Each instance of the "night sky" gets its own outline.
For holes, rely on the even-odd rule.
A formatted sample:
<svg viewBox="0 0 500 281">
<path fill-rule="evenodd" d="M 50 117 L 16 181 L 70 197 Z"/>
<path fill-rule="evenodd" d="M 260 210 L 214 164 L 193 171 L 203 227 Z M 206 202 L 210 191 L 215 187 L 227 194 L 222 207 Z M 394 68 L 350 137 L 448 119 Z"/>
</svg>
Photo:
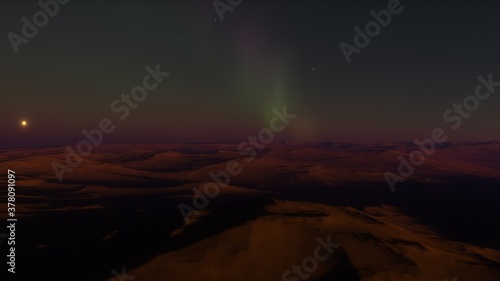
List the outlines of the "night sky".
<svg viewBox="0 0 500 281">
<path fill-rule="evenodd" d="M 267 1 L 245 0 L 220 20 L 211 0 L 183 1 L 107 1 L 71 0 L 67 5 L 60 5 L 60 11 L 26 44 L 20 44 L 16 55 L 7 35 L 11 32 L 20 35 L 24 17 L 31 19 L 40 8 L 36 1 L 13 0 L 0 2 L 2 38 L 1 43 L 1 73 L 0 148 L 74 145 L 84 138 L 81 130 L 97 128 L 100 120 L 107 117 L 113 120 L 117 130 L 105 137 L 104 143 L 169 143 L 217 140 L 243 140 L 267 126 L 273 109 L 285 107 L 298 117 L 275 139 L 290 141 L 394 141 L 428 137 L 434 128 L 442 127 L 449 133 L 450 141 L 481 141 L 499 139 L 500 88 L 455 132 L 443 120 L 442 113 L 474 92 L 478 83 L 477 76 L 493 74 L 493 80 L 500 81 L 500 1 L 401 1 L 402 13 L 393 16 L 389 25 L 359 54 L 353 54 L 351 65 L 347 62 L 339 46 L 342 41 L 353 45 L 354 27 L 364 28 L 373 18 L 369 11 L 387 9 L 387 1 Z M 169 75 L 124 121 L 110 110 L 110 103 L 141 83 L 148 65 L 154 68 L 158 63 Z M 22 119 L 27 121 L 27 126 L 21 126 Z"/>
</svg>

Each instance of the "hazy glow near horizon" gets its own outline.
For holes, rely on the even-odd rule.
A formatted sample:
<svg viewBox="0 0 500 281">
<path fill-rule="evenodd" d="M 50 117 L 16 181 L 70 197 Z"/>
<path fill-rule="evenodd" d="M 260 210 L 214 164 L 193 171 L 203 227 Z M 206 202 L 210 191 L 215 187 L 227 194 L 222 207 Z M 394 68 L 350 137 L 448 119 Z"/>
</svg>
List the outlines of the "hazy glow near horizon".
<svg viewBox="0 0 500 281">
<path fill-rule="evenodd" d="M 498 54 L 500 48 L 498 16 L 500 1 L 481 1 L 481 5 L 458 4 L 450 14 L 448 1 L 434 1 L 406 7 L 377 38 L 371 38 L 359 53 L 352 54 L 352 63 L 348 63 L 339 45 L 343 41 L 355 48 L 358 37 L 354 27 L 364 30 L 367 24 L 375 23 L 369 11 L 387 9 L 387 3 L 361 5 L 356 1 L 247 1 L 232 12 L 224 12 L 225 21 L 221 22 L 211 1 L 79 1 L 79 9 L 61 6 L 56 21 L 26 43 L 21 17 L 25 16 L 33 24 L 33 14 L 25 1 L 3 1 L 4 10 L 8 10 L 4 23 L 19 39 L 13 39 L 19 46 L 19 54 L 4 40 L 7 51 L 0 67 L 3 75 L 2 86 L 5 96 L 0 113 L 1 148 L 75 145 L 83 139 L 82 130 L 91 131 L 99 127 L 99 120 L 109 118 L 117 129 L 103 137 L 103 144 L 164 143 L 189 143 L 207 140 L 240 142 L 268 125 L 274 109 L 286 106 L 289 113 L 298 116 L 273 142 L 385 142 L 428 138 L 434 128 L 443 128 L 449 133 L 450 141 L 488 141 L 500 138 L 495 122 L 500 119 L 500 100 L 493 95 L 472 114 L 453 108 L 475 100 L 464 99 L 475 94 L 479 76 L 487 78 L 492 73 L 491 84 L 480 89 L 482 95 L 500 80 L 500 74 L 496 75 L 500 61 Z M 135 87 L 143 84 L 147 65 L 158 71 L 172 73 L 154 90 L 143 96 Z M 451 107 L 452 111 L 449 124 L 443 120 L 443 113 Z M 464 125 L 456 130 L 449 127 L 461 119 Z M 464 15 L 482 15 L 471 21 L 464 21 Z M 130 100 L 133 89 L 143 102 Z M 123 121 L 119 118 L 129 111 L 130 117 Z M 111 105 L 116 100 L 120 101 L 112 111 Z M 418 15 L 425 15 L 425 21 L 419 21 Z"/>
</svg>

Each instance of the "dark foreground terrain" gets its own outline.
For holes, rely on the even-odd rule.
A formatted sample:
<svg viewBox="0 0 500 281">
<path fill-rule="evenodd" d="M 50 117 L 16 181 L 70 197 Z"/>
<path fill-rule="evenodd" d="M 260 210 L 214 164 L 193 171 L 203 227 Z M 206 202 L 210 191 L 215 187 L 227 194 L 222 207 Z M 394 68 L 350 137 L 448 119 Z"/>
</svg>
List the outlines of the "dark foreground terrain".
<svg viewBox="0 0 500 281">
<path fill-rule="evenodd" d="M 51 165 L 54 160 L 64 163 L 65 148 L 0 150 L 0 171 L 15 170 L 17 178 L 16 203 L 18 221 L 16 227 L 16 277 L 20 280 L 127 280 L 145 281 L 166 280 L 305 280 L 455 280 L 500 281 L 500 219 L 500 143 L 458 143 L 443 146 L 404 183 L 397 185 L 396 192 L 392 193 L 383 176 L 386 170 L 396 171 L 399 163 L 397 157 L 416 149 L 410 143 L 383 144 L 279 144 L 260 151 L 252 162 L 237 152 L 238 143 L 219 143 L 168 145 L 112 145 L 99 147 L 59 183 Z M 230 177 L 230 183 L 208 202 L 206 207 L 185 221 L 179 209 L 181 203 L 193 207 L 193 189 L 203 190 L 204 185 L 213 181 L 209 172 L 225 171 L 227 161 L 238 160 L 242 173 Z M 340 245 L 323 261 L 318 261 L 305 278 L 288 271 L 314 254 L 319 240 L 328 238 Z M 4 239 L 1 244 L 3 257 L 8 250 Z M 1 192 L 2 203 L 6 202 L 6 192 Z M 6 212 L 1 211 L 2 220 L 7 219 Z"/>
</svg>

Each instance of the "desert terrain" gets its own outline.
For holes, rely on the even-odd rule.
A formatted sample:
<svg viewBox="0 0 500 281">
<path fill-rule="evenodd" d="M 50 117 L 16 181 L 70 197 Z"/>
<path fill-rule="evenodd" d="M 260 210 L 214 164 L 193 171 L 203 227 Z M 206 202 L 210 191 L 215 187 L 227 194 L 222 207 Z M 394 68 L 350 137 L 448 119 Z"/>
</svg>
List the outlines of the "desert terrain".
<svg viewBox="0 0 500 281">
<path fill-rule="evenodd" d="M 283 143 L 271 145 L 258 153 L 253 161 L 247 161 L 248 156 L 237 152 L 238 143 L 225 142 L 143 145 L 101 145 L 60 182 L 52 169 L 53 161 L 65 162 L 65 147 L 0 150 L 0 170 L 16 170 L 17 234 L 17 266 L 20 280 L 133 280 L 140 281 L 171 280 L 209 281 L 222 280 L 275 280 L 416 281 L 471 280 L 500 281 L 500 203 L 500 143 L 492 141 L 477 143 L 448 143 L 439 147 L 414 174 L 392 192 L 385 181 L 384 172 L 398 170 L 398 155 L 406 155 L 416 147 L 410 142 L 378 143 Z M 206 206 L 185 220 L 179 209 L 179 204 L 193 205 L 193 189 L 203 190 L 202 186 L 211 181 L 210 172 L 224 171 L 228 161 L 237 161 L 242 169 Z M 320 239 L 326 241 L 328 236 L 337 246 L 324 261 L 318 261 L 311 272 L 293 273 L 293 265 L 302 266 L 305 259 L 314 255 Z M 5 212 L 0 212 L 2 221 L 7 219 Z M 4 203 L 6 194 L 2 191 L 1 198 Z"/>
</svg>

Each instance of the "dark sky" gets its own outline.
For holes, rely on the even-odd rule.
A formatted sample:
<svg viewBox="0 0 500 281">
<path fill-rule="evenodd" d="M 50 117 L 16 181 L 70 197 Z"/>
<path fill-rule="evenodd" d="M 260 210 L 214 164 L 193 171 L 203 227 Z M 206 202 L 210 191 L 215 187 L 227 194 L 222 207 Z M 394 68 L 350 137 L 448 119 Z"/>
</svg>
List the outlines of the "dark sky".
<svg viewBox="0 0 500 281">
<path fill-rule="evenodd" d="M 361 53 L 352 56 L 352 63 L 348 64 L 339 47 L 342 41 L 353 45 L 354 27 L 364 28 L 373 18 L 369 11 L 387 9 L 387 1 L 267 1 L 245 0 L 231 12 L 226 12 L 222 23 L 210 0 L 135 1 L 71 0 L 31 39 L 15 53 L 7 35 L 10 31 L 21 36 L 22 17 L 32 18 L 41 8 L 36 1 L 13 0 L 0 2 L 2 38 L 0 46 L 2 57 L 1 74 L 0 148 L 72 145 L 83 139 L 82 130 L 97 128 L 101 118 L 111 118 L 117 129 L 105 137 L 104 143 L 137 143 L 192 142 L 210 140 L 243 140 L 267 126 L 273 109 L 285 107 L 298 116 L 276 139 L 295 141 L 375 141 L 408 140 L 428 137 L 433 128 L 442 127 L 449 133 L 451 141 L 499 139 L 498 123 L 500 119 L 500 88 L 455 132 L 443 120 L 442 113 L 474 92 L 480 75 L 500 81 L 500 1 L 400 1 L 403 9 Z M 141 84 L 146 72 L 145 67 L 157 65 L 171 75 L 122 121 L 109 105 L 122 94 Z M 22 120 L 28 120 L 28 127 L 20 126 Z"/>
</svg>

